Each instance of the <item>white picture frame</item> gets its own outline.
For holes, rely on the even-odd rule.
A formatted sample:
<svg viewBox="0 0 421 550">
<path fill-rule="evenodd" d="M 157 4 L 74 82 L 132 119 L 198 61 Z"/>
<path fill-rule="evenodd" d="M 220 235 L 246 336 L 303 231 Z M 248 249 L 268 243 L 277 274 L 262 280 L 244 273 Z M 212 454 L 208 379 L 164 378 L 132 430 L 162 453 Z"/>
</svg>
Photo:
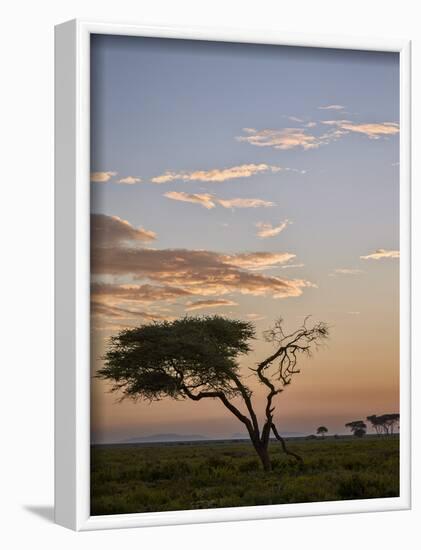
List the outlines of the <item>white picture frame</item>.
<svg viewBox="0 0 421 550">
<path fill-rule="evenodd" d="M 410 263 L 411 259 L 410 216 L 410 144 L 411 122 L 410 69 L 411 43 L 407 40 L 384 39 L 292 34 L 281 32 L 243 31 L 200 28 L 166 27 L 73 20 L 57 26 L 55 34 L 55 333 L 55 519 L 58 524 L 76 530 L 87 530 L 286 517 L 409 509 L 411 505 L 410 423 L 411 419 L 410 356 Z M 398 52 L 400 59 L 400 401 L 400 496 L 393 498 L 260 506 L 235 508 L 95 516 L 90 516 L 90 420 L 89 289 L 90 279 L 89 256 L 89 141 L 90 37 L 92 33 L 248 43 Z"/>
</svg>

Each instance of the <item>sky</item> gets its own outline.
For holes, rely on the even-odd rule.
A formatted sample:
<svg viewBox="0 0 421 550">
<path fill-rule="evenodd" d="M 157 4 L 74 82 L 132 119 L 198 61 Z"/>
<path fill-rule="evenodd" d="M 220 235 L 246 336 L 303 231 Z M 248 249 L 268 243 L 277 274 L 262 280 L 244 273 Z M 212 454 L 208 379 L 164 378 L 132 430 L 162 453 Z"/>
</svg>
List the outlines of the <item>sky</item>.
<svg viewBox="0 0 421 550">
<path fill-rule="evenodd" d="M 399 411 L 399 54 L 102 35 L 91 36 L 91 374 L 101 367 L 109 337 L 123 328 L 186 315 L 216 314 L 254 322 L 257 336 L 252 353 L 239 359 L 243 374 L 274 350 L 261 336 L 281 315 L 287 330 L 295 330 L 306 316 L 328 323 L 331 335 L 325 347 L 301 362 L 301 372 L 277 399 L 274 416 L 280 432 L 311 433 L 322 423 L 332 433 L 345 433 L 344 422 Z M 242 424 L 217 401 L 118 402 L 106 382 L 92 378 L 91 429 L 93 442 L 114 442 L 157 433 L 201 434 L 207 437 L 228 437 L 244 431 Z M 265 394 L 258 384 L 248 379 L 259 415 L 263 414 Z"/>
</svg>

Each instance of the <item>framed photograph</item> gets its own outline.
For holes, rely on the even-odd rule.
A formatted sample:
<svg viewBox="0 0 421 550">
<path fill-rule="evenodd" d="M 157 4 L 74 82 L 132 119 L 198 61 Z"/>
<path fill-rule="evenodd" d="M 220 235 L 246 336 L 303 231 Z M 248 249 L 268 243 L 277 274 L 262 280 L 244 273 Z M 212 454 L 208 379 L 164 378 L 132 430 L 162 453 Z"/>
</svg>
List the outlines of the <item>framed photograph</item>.
<svg viewBox="0 0 421 550">
<path fill-rule="evenodd" d="M 55 468 L 57 524 L 80 530 L 407 509 L 410 505 L 410 42 L 402 40 L 359 39 L 265 32 L 175 28 L 74 21 L 56 26 L 56 321 Z"/>
</svg>

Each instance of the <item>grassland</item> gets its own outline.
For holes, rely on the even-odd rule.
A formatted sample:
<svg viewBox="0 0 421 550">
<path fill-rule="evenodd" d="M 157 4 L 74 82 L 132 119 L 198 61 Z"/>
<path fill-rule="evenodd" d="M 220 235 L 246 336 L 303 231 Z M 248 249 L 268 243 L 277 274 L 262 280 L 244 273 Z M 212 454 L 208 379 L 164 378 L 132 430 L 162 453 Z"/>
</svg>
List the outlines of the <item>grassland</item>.
<svg viewBox="0 0 421 550">
<path fill-rule="evenodd" d="M 285 456 L 276 442 L 271 443 L 272 472 L 264 473 L 249 442 L 244 441 L 188 443 L 92 446 L 91 462 L 91 513 L 95 515 L 274 504 L 393 497 L 399 496 L 399 438 L 368 436 L 362 439 L 353 438 L 306 440 L 291 440 L 288 447 L 302 455 L 304 461 L 302 465 Z"/>
</svg>

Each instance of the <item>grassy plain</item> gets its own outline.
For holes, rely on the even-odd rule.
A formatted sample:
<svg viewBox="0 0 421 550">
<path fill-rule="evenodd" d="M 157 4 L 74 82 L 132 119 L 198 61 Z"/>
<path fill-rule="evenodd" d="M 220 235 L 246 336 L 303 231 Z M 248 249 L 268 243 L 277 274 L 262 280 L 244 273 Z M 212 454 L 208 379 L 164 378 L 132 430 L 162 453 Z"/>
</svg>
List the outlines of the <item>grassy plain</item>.
<svg viewBox="0 0 421 550">
<path fill-rule="evenodd" d="M 222 507 L 245 506 L 391 497 L 399 496 L 399 437 L 387 437 L 368 436 L 361 439 L 349 437 L 319 439 L 315 440 L 293 439 L 288 442 L 290 448 L 301 455 L 305 461 L 302 465 L 283 455 L 279 443 L 271 442 L 270 447 L 273 469 L 269 474 L 262 471 L 251 444 L 245 441 L 174 443 L 93 446 L 91 456 L 91 515 L 181 510 Z"/>
</svg>

